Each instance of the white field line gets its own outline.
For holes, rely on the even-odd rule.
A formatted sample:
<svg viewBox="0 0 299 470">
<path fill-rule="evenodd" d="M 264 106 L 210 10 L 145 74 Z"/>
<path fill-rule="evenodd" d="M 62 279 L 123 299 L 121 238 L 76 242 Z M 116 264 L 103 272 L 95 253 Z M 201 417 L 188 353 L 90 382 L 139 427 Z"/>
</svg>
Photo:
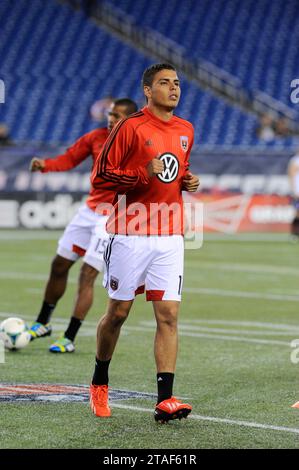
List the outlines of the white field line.
<svg viewBox="0 0 299 470">
<path fill-rule="evenodd" d="M 214 288 L 205 288 L 187 287 L 183 289 L 184 292 L 205 295 L 211 296 L 230 297 L 253 299 L 270 300 L 297 302 L 299 301 L 299 295 L 286 295 L 271 293 L 265 293 L 245 291 L 233 290 L 220 289 Z"/>
<path fill-rule="evenodd" d="M 234 234 L 220 234 L 204 233 L 204 241 L 215 242 L 243 242 L 247 243 L 250 242 L 262 242 L 289 243 L 291 242 L 291 238 L 289 234 L 254 233 Z M 27 229 L 23 230 L 2 230 L 0 232 L 0 240 L 4 240 L 8 241 L 15 240 L 58 240 L 64 230 L 48 230 L 44 229 L 34 230 Z"/>
<path fill-rule="evenodd" d="M 255 338 L 247 338 L 239 336 L 220 335 L 214 334 L 196 333 L 186 332 L 185 332 L 180 334 L 180 336 L 184 336 L 198 338 L 205 338 L 228 341 L 234 341 L 246 343 L 250 343 L 264 345 L 278 345 L 283 346 L 290 347 L 290 342 L 277 340 L 267 340 Z"/>
<path fill-rule="evenodd" d="M 256 335 L 259 336 L 286 336 L 293 337 L 295 333 L 299 337 L 299 330 L 293 332 L 287 331 L 282 332 L 278 331 L 260 331 L 231 329 L 219 328 L 199 327 L 182 324 L 181 323 L 179 329 L 185 331 L 191 330 L 197 332 L 217 333 L 230 334 L 238 334 L 252 336 Z"/>
<path fill-rule="evenodd" d="M 287 266 L 267 265 L 257 265 L 242 263 L 229 263 L 212 262 L 200 261 L 185 260 L 185 266 L 192 266 L 196 265 L 200 269 L 204 268 L 209 269 L 214 269 L 228 271 L 246 272 L 253 273 L 265 273 L 281 275 L 291 275 L 289 276 L 299 275 L 299 269 Z M 34 255 L 30 256 L 30 260 L 39 261 L 44 261 L 49 259 L 49 255 L 36 254 Z M 11 258 L 11 254 L 7 253 L 3 253 L 2 256 L 7 258 Z M 46 236 L 41 239 L 52 239 L 50 236 Z M 3 239 L 0 233 L 0 240 Z"/>
<path fill-rule="evenodd" d="M 267 265 L 258 265 L 242 263 L 228 263 L 199 261 L 185 260 L 185 266 L 190 267 L 197 266 L 200 271 L 202 268 L 207 269 L 229 271 L 243 272 L 254 273 L 260 273 L 284 275 L 299 276 L 299 269 L 287 266 Z"/>
<path fill-rule="evenodd" d="M 49 274 L 33 273 L 26 272 L 26 273 L 22 272 L 4 271 L 0 271 L 0 279 L 20 280 L 31 281 L 47 281 L 49 277 Z M 78 281 L 79 280 L 73 277 L 69 277 L 68 279 L 68 283 L 73 284 L 77 284 Z"/>
<path fill-rule="evenodd" d="M 271 430 L 299 434 L 299 429 L 282 426 L 271 425 L 252 422 L 235 420 L 230 419 L 199 415 L 195 414 L 191 414 L 188 419 L 203 421 L 208 421 L 216 423 L 224 424 L 235 425 L 243 427 L 248 427 L 260 429 Z M 153 409 L 151 409 L 118 403 L 111 401 L 111 408 L 117 408 L 127 410 L 138 411 L 142 412 L 153 413 Z M 18 390 L 24 391 L 28 391 L 32 392 L 32 389 L 26 389 L 24 384 L 24 388 Z M 16 391 L 13 387 L 11 391 Z M 40 389 L 36 391 L 40 394 Z"/>
<path fill-rule="evenodd" d="M 189 324 L 184 321 L 179 323 L 179 327 L 180 331 L 186 331 L 190 330 L 193 332 L 201 332 L 216 333 L 235 334 L 254 335 L 261 336 L 265 335 L 266 336 L 289 336 L 293 338 L 294 334 L 299 335 L 299 327 L 291 329 L 293 330 L 288 329 L 287 331 L 281 331 L 276 329 L 275 331 L 262 331 L 239 329 L 214 328 L 203 326 L 197 326 L 193 324 Z M 139 325 L 146 327 L 155 327 L 155 323 L 150 321 L 141 321 Z"/>
<path fill-rule="evenodd" d="M 186 259 L 185 262 L 185 266 L 194 268 L 196 266 L 199 270 L 206 269 L 226 271 L 232 271 L 257 274 L 261 273 L 270 274 L 297 276 L 299 275 L 299 269 L 294 267 L 273 265 L 269 264 L 265 265 L 254 264 L 240 263 L 232 263 L 210 262 L 200 260 L 190 260 Z M 30 259 L 30 261 L 50 261 L 49 255 L 37 254 L 29 254 L 23 253 L 25 259 Z M 10 260 L 11 258 L 11 253 L 2 253 L 0 257 Z"/>
<path fill-rule="evenodd" d="M 286 295 L 271 293 L 265 293 L 245 291 L 234 290 L 230 290 L 211 288 L 206 288 L 186 287 L 182 290 L 187 293 L 192 293 L 211 296 L 230 297 L 254 299 L 267 300 L 287 301 L 292 302 L 299 302 L 299 295 Z M 32 281 L 48 281 L 48 275 L 36 273 L 8 272 L 0 272 L 0 279 L 6 279 Z M 77 279 L 73 278 L 69 278 L 68 282 L 71 284 L 77 284 Z"/>
<path fill-rule="evenodd" d="M 228 341 L 236 341 L 245 343 L 249 343 L 265 345 L 277 345 L 290 347 L 290 342 L 283 341 L 277 340 L 268 340 L 253 338 L 247 338 L 239 336 L 221 335 L 216 334 L 198 333 L 189 332 L 183 331 L 183 332 L 179 330 L 179 335 L 183 337 L 204 338 Z M 124 326 L 125 330 L 131 331 L 150 332 L 154 332 L 154 328 L 134 327 L 129 327 L 125 327 Z"/>
<path fill-rule="evenodd" d="M 49 275 L 47 274 L 33 273 L 25 272 L 1 271 L 0 274 L 0 278 L 3 279 L 7 279 L 16 280 L 21 279 L 31 281 L 47 281 Z M 68 282 L 72 281 L 71 280 L 70 278 Z"/>
<path fill-rule="evenodd" d="M 242 421 L 230 419 L 199 415 L 195 414 L 192 414 L 187 418 L 200 421 L 206 421 L 223 424 L 234 425 L 243 427 L 247 427 L 266 430 L 270 430 L 283 432 L 287 432 L 295 434 L 299 434 L 299 428 L 291 428 L 289 427 L 272 425 L 246 421 Z M 153 413 L 153 410 L 151 409 L 139 407 L 117 403 L 112 403 L 112 408 L 116 408 L 135 411 L 145 412 L 149 413 Z"/>
<path fill-rule="evenodd" d="M 38 262 L 41 261 L 47 261 L 50 263 L 54 255 L 52 257 L 47 254 L 33 254 L 30 252 L 23 251 L 22 253 L 18 253 L 18 258 L 16 259 L 17 258 L 12 259 L 12 253 L 9 251 L 5 253 L 1 253 L 1 258 L 9 261 L 13 260 L 14 261 L 23 261 L 21 262 L 34 261 Z"/>
<path fill-rule="evenodd" d="M 25 292 L 33 295 L 42 295 L 42 294 L 44 291 L 44 289 L 42 288 L 27 288 L 26 287 Z"/>
<path fill-rule="evenodd" d="M 193 323 L 197 323 L 217 325 L 229 325 L 242 326 L 255 327 L 263 329 L 283 330 L 280 332 L 284 330 L 288 330 L 293 333 L 299 332 L 299 328 L 298 325 L 288 324 L 284 324 L 268 322 L 260 322 L 240 321 L 236 321 L 213 319 L 184 319 L 182 322 L 183 325 L 193 328 Z M 24 315 L 20 313 L 12 312 L 0 312 L 0 317 L 16 316 L 20 316 L 27 320 L 32 320 L 32 316 Z M 141 321 L 140 324 L 142 326 L 148 326 L 155 327 L 155 321 Z M 65 323 L 68 318 L 58 317 L 55 316 L 55 322 L 60 323 Z M 91 326 L 95 326 L 98 320 L 92 321 L 84 320 L 84 325 Z"/>
<path fill-rule="evenodd" d="M 7 241 L 13 241 L 36 240 L 56 240 L 60 237 L 64 230 L 59 231 L 41 230 L 0 230 L 0 240 Z"/>
<path fill-rule="evenodd" d="M 290 342 L 277 340 L 271 340 L 256 338 L 247 338 L 243 336 L 238 336 L 214 334 L 212 329 L 211 333 L 199 333 L 187 331 L 184 331 L 184 325 L 187 329 L 189 327 L 183 324 L 179 326 L 179 335 L 183 337 L 204 338 L 217 340 L 232 341 L 264 345 L 275 345 L 291 347 Z M 155 324 L 150 324 L 143 326 L 124 326 L 122 329 L 122 334 L 126 335 L 132 331 L 139 331 L 145 333 L 153 333 L 155 330 Z M 96 332 L 96 324 L 85 322 L 80 332 L 80 335 L 89 337 L 95 336 Z M 56 316 L 51 325 L 59 332 L 67 326 L 68 319 L 58 318 Z M 0 317 L 5 318 L 9 316 L 19 316 L 27 321 L 32 320 L 29 316 L 15 313 L 4 312 L 0 312 Z M 289 335 L 293 339 L 294 335 Z"/>
<path fill-rule="evenodd" d="M 209 233 L 205 232 L 204 235 L 204 241 L 221 242 L 246 242 L 244 243 L 253 242 L 260 242 L 295 243 L 293 239 L 289 234 L 269 233 L 249 233 L 231 234 Z"/>
<path fill-rule="evenodd" d="M 266 322 L 262 322 L 240 321 L 236 321 L 217 319 L 184 319 L 184 323 L 187 324 L 199 323 L 200 324 L 223 325 L 227 325 L 244 326 L 265 329 L 290 330 L 292 332 L 298 328 L 298 323 L 297 325 L 289 324 L 285 324 Z"/>
</svg>

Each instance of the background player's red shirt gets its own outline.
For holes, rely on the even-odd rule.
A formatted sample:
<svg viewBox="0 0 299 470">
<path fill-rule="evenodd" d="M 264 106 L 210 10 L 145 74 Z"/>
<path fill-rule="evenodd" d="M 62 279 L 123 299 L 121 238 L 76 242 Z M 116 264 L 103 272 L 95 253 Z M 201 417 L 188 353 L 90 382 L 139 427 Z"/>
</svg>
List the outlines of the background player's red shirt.
<svg viewBox="0 0 299 470">
<path fill-rule="evenodd" d="M 92 185 L 100 191 L 107 189 L 126 195 L 126 205 L 122 204 L 122 199 L 115 207 L 115 214 L 109 218 L 107 225 L 108 232 L 112 233 L 153 235 L 170 234 L 183 234 L 183 207 L 182 194 L 183 178 L 188 170 L 190 153 L 194 138 L 194 132 L 192 124 L 187 121 L 175 116 L 166 122 L 153 115 L 147 107 L 117 124 L 109 136 L 101 153 L 96 160 L 91 177 Z M 153 204 L 164 204 L 164 206 L 178 205 L 178 213 L 171 218 L 170 225 L 160 213 L 157 226 L 157 219 L 150 217 L 154 212 Z M 165 169 L 163 174 L 149 178 L 146 167 L 153 158 L 159 158 L 164 161 Z M 142 203 L 146 211 L 139 210 L 138 203 Z M 134 230 L 134 220 L 138 226 Z"/>
<path fill-rule="evenodd" d="M 106 140 L 109 134 L 108 128 L 99 128 L 101 129 L 96 129 L 86 134 L 77 140 L 72 146 L 68 148 L 66 152 L 54 158 L 45 159 L 45 167 L 42 172 L 67 171 L 77 166 L 91 155 L 94 163 L 96 158 L 101 151 Z M 94 212 L 100 202 L 112 203 L 114 199 L 114 193 L 103 188 L 103 191 L 97 191 L 95 192 L 93 187 L 91 187 L 86 203 Z"/>
</svg>

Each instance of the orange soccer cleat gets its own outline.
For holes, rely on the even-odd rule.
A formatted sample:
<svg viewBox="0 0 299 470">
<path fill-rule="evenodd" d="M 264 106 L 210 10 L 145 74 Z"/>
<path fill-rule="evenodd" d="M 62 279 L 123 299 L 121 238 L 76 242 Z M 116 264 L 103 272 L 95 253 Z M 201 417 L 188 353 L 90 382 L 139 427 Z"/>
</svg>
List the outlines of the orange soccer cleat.
<svg viewBox="0 0 299 470">
<path fill-rule="evenodd" d="M 90 384 L 90 405 L 93 412 L 96 416 L 101 417 L 107 417 L 111 416 L 111 410 L 108 403 L 108 385 L 96 385 Z"/>
<path fill-rule="evenodd" d="M 156 421 L 159 421 L 163 423 L 167 422 L 170 420 L 178 419 L 187 418 L 188 414 L 192 411 L 192 406 L 188 404 L 183 403 L 172 396 L 172 397 L 163 401 L 156 405 L 155 412 L 154 416 Z"/>
</svg>

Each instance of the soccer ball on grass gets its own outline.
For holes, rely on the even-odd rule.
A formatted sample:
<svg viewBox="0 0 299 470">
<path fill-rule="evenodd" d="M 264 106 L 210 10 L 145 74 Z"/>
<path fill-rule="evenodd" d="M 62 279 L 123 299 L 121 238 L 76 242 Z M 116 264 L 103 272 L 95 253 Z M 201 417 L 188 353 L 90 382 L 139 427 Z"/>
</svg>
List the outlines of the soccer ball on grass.
<svg viewBox="0 0 299 470">
<path fill-rule="evenodd" d="M 0 324 L 0 340 L 2 340 L 6 349 L 11 350 L 16 350 L 21 349 L 25 347 L 29 344 L 31 337 L 28 331 L 28 327 L 22 319 L 14 317 L 11 317 L 4 320 Z"/>
</svg>

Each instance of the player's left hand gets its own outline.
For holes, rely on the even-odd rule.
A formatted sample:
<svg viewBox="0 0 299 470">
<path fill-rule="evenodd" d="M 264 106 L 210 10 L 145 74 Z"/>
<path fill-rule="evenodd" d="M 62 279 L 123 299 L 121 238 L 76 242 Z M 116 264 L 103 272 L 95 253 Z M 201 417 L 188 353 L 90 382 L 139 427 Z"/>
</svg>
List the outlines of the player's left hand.
<svg viewBox="0 0 299 470">
<path fill-rule="evenodd" d="M 40 159 L 36 157 L 34 157 L 31 161 L 29 166 L 29 170 L 32 172 L 41 171 L 45 168 L 45 163 L 43 159 Z"/>
<path fill-rule="evenodd" d="M 200 184 L 199 177 L 195 175 L 194 175 L 190 172 L 188 172 L 185 176 L 183 180 L 183 190 L 185 190 L 189 192 L 196 192 Z"/>
</svg>

